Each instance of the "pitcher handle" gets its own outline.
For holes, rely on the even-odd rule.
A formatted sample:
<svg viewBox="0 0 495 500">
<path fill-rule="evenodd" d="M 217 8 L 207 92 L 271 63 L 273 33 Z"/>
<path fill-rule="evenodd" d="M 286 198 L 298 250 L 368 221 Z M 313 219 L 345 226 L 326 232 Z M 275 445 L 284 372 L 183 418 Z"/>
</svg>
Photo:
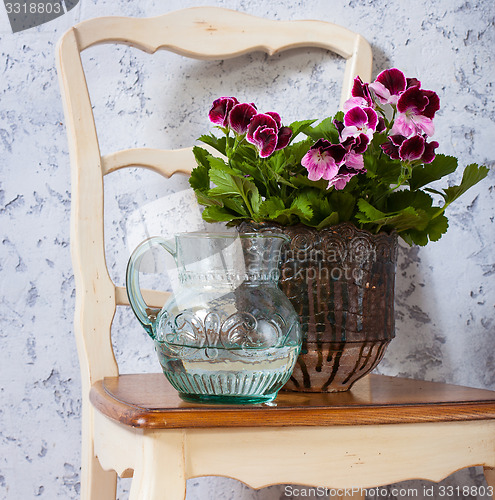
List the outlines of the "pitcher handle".
<svg viewBox="0 0 495 500">
<path fill-rule="evenodd" d="M 167 240 L 159 236 L 155 236 L 148 239 L 139 244 L 131 255 L 127 268 L 126 277 L 126 285 L 127 293 L 130 305 L 134 313 L 151 338 L 155 341 L 155 329 L 156 317 L 158 310 L 149 308 L 143 298 L 140 287 L 139 280 L 139 270 L 142 259 L 145 254 L 152 246 L 161 246 L 166 250 L 175 258 L 176 254 L 175 250 Z"/>
</svg>

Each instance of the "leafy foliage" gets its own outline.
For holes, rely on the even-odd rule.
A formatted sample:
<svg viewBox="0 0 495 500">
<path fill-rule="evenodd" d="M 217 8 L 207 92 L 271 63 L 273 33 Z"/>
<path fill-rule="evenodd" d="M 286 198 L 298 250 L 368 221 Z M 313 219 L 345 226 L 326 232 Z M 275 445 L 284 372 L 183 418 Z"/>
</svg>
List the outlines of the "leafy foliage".
<svg viewBox="0 0 495 500">
<path fill-rule="evenodd" d="M 409 244 L 425 245 L 430 241 L 437 241 L 448 229 L 448 220 L 444 214 L 446 207 L 489 173 L 486 167 L 473 164 L 466 167 L 460 184 L 440 190 L 429 187 L 430 183 L 437 181 L 457 170 L 457 161 L 454 157 L 438 154 L 430 164 L 423 164 L 419 161 L 406 163 L 392 159 L 384 153 L 380 147 L 385 139 L 383 134 L 375 133 L 364 155 L 365 173 L 353 177 L 342 190 L 330 189 L 326 180 L 313 181 L 308 178 L 308 173 L 300 161 L 317 139 L 325 139 L 334 143 L 339 142 L 339 133 L 334 119 L 342 120 L 343 114 L 339 113 L 333 118 L 328 118 L 313 126 L 314 120 L 294 122 L 290 126 L 293 133 L 290 144 L 265 158 L 261 158 L 256 148 L 242 137 L 229 135 L 229 130 L 221 128 L 226 136 L 218 139 L 214 134 L 201 136 L 200 140 L 222 156 L 216 156 L 200 146 L 193 149 L 197 164 L 190 177 L 190 185 L 195 190 L 199 203 L 205 206 L 203 217 L 208 222 L 225 222 L 231 226 L 247 219 L 257 222 L 271 221 L 284 225 L 302 224 L 319 229 L 346 221 L 373 232 L 396 231 Z M 306 135 L 306 139 L 293 142 L 302 133 Z"/>
</svg>

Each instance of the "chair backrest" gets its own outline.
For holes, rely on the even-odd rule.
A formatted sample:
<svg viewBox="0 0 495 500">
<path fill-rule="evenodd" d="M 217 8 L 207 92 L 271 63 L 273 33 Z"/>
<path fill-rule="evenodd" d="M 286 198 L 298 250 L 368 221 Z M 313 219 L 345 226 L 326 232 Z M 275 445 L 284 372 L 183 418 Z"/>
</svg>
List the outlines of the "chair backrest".
<svg viewBox="0 0 495 500">
<path fill-rule="evenodd" d="M 130 45 L 149 53 L 165 49 L 190 58 L 219 60 L 238 56 L 249 52 L 264 51 L 270 55 L 289 49 L 301 47 L 319 47 L 335 52 L 347 60 L 343 83 L 341 103 L 349 97 L 354 77 L 359 74 L 363 80 L 370 81 L 372 59 L 371 48 L 363 37 L 344 28 L 330 23 L 318 21 L 272 21 L 221 8 L 201 7 L 177 11 L 153 18 L 102 17 L 82 22 L 71 29 L 63 36 L 58 45 L 58 66 L 68 134 L 72 173 L 71 246 L 76 290 L 75 329 L 82 375 L 83 394 L 88 394 L 90 385 L 106 376 L 118 376 L 118 366 L 114 356 L 111 340 L 111 326 L 117 305 L 129 305 L 125 288 L 116 286 L 110 278 L 105 259 L 103 208 L 103 179 L 105 175 L 125 167 L 142 166 L 168 177 L 178 172 L 189 174 L 195 165 L 192 148 L 177 150 L 162 150 L 145 148 L 121 150 L 101 157 L 92 108 L 80 54 L 84 50 L 96 44 L 117 43 Z M 165 296 L 157 292 L 142 293 L 149 305 L 156 307 L 163 304 Z"/>
</svg>

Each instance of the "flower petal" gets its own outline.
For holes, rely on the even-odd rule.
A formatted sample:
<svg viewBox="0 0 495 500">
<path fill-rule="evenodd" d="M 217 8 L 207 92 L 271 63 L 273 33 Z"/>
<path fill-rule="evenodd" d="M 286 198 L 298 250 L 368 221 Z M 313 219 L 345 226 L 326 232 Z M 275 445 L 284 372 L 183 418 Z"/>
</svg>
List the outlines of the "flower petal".
<svg viewBox="0 0 495 500">
<path fill-rule="evenodd" d="M 350 151 L 346 156 L 344 162 L 347 168 L 360 171 L 364 169 L 364 159 L 362 154 L 358 154 L 352 151 Z"/>
<path fill-rule="evenodd" d="M 402 161 L 411 161 L 415 160 L 420 159 L 425 151 L 425 141 L 423 137 L 417 135 L 405 140 L 399 148 L 399 155 Z"/>
<path fill-rule="evenodd" d="M 281 127 L 278 132 L 278 139 L 277 144 L 275 150 L 279 150 L 285 148 L 289 143 L 292 136 L 292 130 L 288 127 Z"/>
<path fill-rule="evenodd" d="M 404 75 L 401 71 L 396 68 L 392 68 L 383 71 L 378 75 L 375 81 L 380 83 L 389 90 L 390 95 L 397 96 L 401 93 L 406 89 L 406 79 Z"/>
<path fill-rule="evenodd" d="M 367 108 L 363 108 L 368 118 L 367 125 L 369 129 L 370 127 L 373 131 L 375 130 L 377 126 L 378 118 L 377 114 L 372 108 L 368 107 Z"/>
<path fill-rule="evenodd" d="M 282 127 L 281 126 L 281 119 L 279 114 L 275 112 L 268 112 L 264 114 L 271 116 L 274 119 L 276 123 L 278 128 Z"/>
<path fill-rule="evenodd" d="M 393 126 L 390 132 L 393 135 L 401 135 L 407 137 L 413 134 L 417 133 L 417 128 L 412 120 L 413 119 L 408 118 L 405 113 L 399 113 L 395 119 Z"/>
<path fill-rule="evenodd" d="M 414 86 L 407 89 L 399 98 L 397 104 L 397 108 L 400 113 L 405 113 L 411 109 L 415 114 L 422 114 L 429 102 L 429 99 L 425 92 L 418 87 Z"/>
<path fill-rule="evenodd" d="M 275 129 L 261 126 L 262 127 L 258 127 L 254 134 L 253 138 L 255 142 L 254 143 L 258 149 L 261 158 L 265 158 L 271 155 L 275 150 L 277 143 L 278 138 L 277 133 Z"/>
<path fill-rule="evenodd" d="M 209 112 L 209 118 L 212 123 L 219 125 L 223 127 L 228 127 L 228 119 L 229 113 L 234 106 L 238 104 L 238 100 L 234 97 L 220 97 L 214 101 L 211 108 Z"/>
<path fill-rule="evenodd" d="M 340 190 L 344 189 L 347 184 L 350 180 L 357 173 L 346 173 L 342 174 L 339 174 L 334 177 L 330 180 L 329 181 L 327 188 L 328 189 L 333 186 L 336 190 Z"/>
<path fill-rule="evenodd" d="M 246 138 L 247 141 L 253 144 L 255 144 L 253 136 L 256 130 L 260 127 L 264 127 L 272 129 L 278 131 L 277 125 L 274 119 L 270 115 L 266 114 L 260 114 L 262 113 L 256 115 L 252 118 L 248 127 Z"/>
<path fill-rule="evenodd" d="M 428 99 L 428 103 L 423 111 L 423 115 L 431 119 L 433 119 L 436 112 L 440 107 L 440 101 L 438 95 L 434 91 L 426 90 L 422 90 Z"/>
<path fill-rule="evenodd" d="M 355 107 L 367 107 L 370 105 L 366 99 L 361 97 L 352 97 L 350 98 L 344 102 L 343 107 L 343 111 L 346 112 Z"/>
<path fill-rule="evenodd" d="M 393 135 L 388 137 L 388 141 L 381 145 L 381 149 L 392 159 L 400 159 L 399 152 L 399 147 L 407 138 L 402 135 Z"/>
<path fill-rule="evenodd" d="M 368 116 L 362 108 L 358 107 L 354 107 L 349 110 L 344 116 L 344 123 L 346 127 L 354 127 L 361 128 L 366 124 L 368 120 Z"/>
<path fill-rule="evenodd" d="M 310 149 L 302 159 L 301 163 L 308 171 L 308 178 L 311 180 L 318 180 L 322 178 L 328 180 L 334 177 L 338 172 L 347 151 L 341 144 L 335 145 L 324 139 L 319 139 Z"/>
<path fill-rule="evenodd" d="M 358 75 L 354 80 L 352 89 L 351 94 L 354 98 L 363 98 L 366 104 L 357 104 L 360 106 L 373 106 L 373 101 L 368 87 L 369 85 L 368 83 L 364 83 Z M 344 111 L 348 111 L 345 108 Z"/>
<path fill-rule="evenodd" d="M 229 114 L 229 120 L 230 126 L 237 134 L 242 135 L 246 133 L 250 122 L 253 116 L 257 115 L 257 110 L 253 105 L 246 103 L 234 105 Z"/>
<path fill-rule="evenodd" d="M 429 143 L 425 143 L 425 149 L 423 154 L 420 160 L 424 163 L 430 163 L 434 160 L 435 156 L 435 152 L 433 151 L 439 146 L 439 142 L 433 141 Z"/>
</svg>

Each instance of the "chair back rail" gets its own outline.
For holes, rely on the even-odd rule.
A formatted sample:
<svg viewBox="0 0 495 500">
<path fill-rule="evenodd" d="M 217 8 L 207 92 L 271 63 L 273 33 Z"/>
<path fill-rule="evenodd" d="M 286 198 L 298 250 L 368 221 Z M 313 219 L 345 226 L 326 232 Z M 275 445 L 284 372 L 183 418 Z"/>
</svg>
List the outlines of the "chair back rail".
<svg viewBox="0 0 495 500">
<path fill-rule="evenodd" d="M 83 393 L 86 398 L 91 384 L 108 376 L 118 376 L 118 369 L 111 343 L 111 326 L 117 305 L 128 305 L 125 288 L 115 286 L 109 275 L 105 258 L 103 208 L 103 176 L 128 166 L 143 166 L 168 177 L 176 173 L 189 174 L 195 164 L 191 148 L 169 151 L 145 148 L 128 149 L 101 156 L 90 97 L 80 54 L 84 50 L 97 44 L 116 43 L 127 44 L 150 53 L 162 48 L 187 57 L 206 60 L 232 58 L 249 52 L 262 51 L 271 54 L 299 47 L 318 47 L 337 53 L 347 60 L 342 88 L 341 104 L 349 97 L 354 77 L 358 74 L 367 82 L 371 76 L 372 53 L 368 42 L 361 36 L 345 28 L 324 21 L 273 21 L 226 9 L 213 7 L 200 7 L 172 12 L 158 17 L 141 19 L 117 17 L 96 18 L 80 23 L 67 32 L 59 42 L 57 62 L 67 127 L 72 170 L 71 249 L 75 280 L 76 294 L 75 332 L 82 375 Z M 151 306 L 158 306 L 168 295 L 164 293 L 149 291 L 143 293 Z"/>
</svg>

